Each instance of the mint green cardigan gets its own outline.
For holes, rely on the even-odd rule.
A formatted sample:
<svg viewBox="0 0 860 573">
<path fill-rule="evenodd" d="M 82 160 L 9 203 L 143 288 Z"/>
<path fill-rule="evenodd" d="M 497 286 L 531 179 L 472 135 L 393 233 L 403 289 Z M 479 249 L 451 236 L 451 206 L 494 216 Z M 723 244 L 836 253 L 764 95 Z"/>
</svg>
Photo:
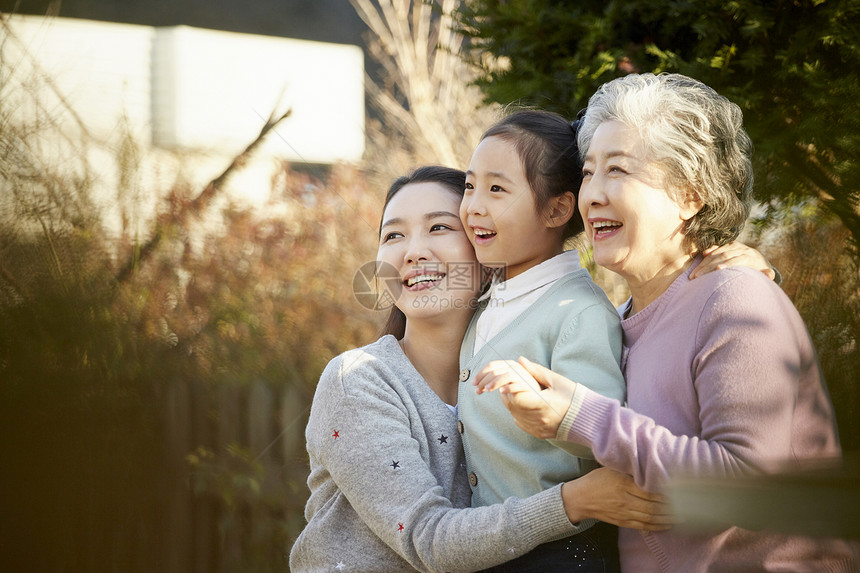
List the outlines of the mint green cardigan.
<svg viewBox="0 0 860 573">
<path fill-rule="evenodd" d="M 513 497 L 524 498 L 580 476 L 597 466 L 589 450 L 568 442 L 536 439 L 519 428 L 496 392 L 477 395 L 472 381 L 479 370 L 491 360 L 525 357 L 573 380 L 581 382 L 600 394 L 622 401 L 625 396 L 625 384 L 619 365 L 621 353 L 621 332 L 619 315 L 604 293 L 594 282 L 586 269 L 579 269 L 560 278 L 532 305 L 489 341 L 473 356 L 477 318 L 484 312 L 492 312 L 492 300 L 484 301 L 469 326 L 460 351 L 461 380 L 458 399 L 459 431 L 461 432 L 472 495 L 472 507 L 492 505 Z"/>
</svg>

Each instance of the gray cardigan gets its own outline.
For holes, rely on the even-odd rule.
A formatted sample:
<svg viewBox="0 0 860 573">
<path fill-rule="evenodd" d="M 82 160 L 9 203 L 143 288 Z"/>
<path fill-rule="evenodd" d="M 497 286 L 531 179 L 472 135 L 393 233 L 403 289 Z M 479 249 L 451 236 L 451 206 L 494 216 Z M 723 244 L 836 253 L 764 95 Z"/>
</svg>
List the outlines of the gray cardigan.
<svg viewBox="0 0 860 573">
<path fill-rule="evenodd" d="M 576 531 L 565 515 L 558 485 L 526 499 L 513 498 L 492 506 L 470 510 L 470 493 L 456 415 L 427 385 L 403 353 L 395 337 L 388 335 L 365 347 L 346 352 L 330 362 L 320 378 L 305 435 L 310 462 L 308 484 L 311 492 L 305 511 L 307 525 L 290 551 L 290 568 L 293 573 L 327 571 L 395 572 L 400 571 L 474 571 L 516 558 L 541 543 Z"/>
</svg>

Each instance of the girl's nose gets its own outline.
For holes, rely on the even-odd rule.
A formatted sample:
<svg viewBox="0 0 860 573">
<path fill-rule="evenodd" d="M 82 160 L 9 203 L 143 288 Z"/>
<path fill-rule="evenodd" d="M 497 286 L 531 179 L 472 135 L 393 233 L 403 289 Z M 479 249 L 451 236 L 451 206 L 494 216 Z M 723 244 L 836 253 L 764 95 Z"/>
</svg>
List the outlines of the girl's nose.
<svg viewBox="0 0 860 573">
<path fill-rule="evenodd" d="M 467 194 L 463 199 L 466 208 L 465 210 L 467 214 L 478 215 L 482 215 L 486 214 L 484 204 L 480 194 L 476 190 Z"/>
</svg>

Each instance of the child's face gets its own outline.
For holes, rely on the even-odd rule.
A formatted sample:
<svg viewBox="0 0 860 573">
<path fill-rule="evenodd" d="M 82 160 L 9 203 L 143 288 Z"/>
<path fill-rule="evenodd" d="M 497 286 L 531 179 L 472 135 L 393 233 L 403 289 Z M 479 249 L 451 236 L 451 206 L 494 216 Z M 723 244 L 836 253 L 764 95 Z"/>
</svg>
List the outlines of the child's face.
<svg viewBox="0 0 860 573">
<path fill-rule="evenodd" d="M 465 194 L 459 212 L 469 239 L 474 246 L 478 260 L 485 266 L 496 268 L 505 267 L 505 277 L 509 279 L 561 252 L 558 235 L 538 212 L 535 197 L 526 178 L 524 167 L 514 145 L 505 139 L 493 135 L 483 140 L 474 151 L 467 173 Z"/>
<path fill-rule="evenodd" d="M 474 307 L 472 303 L 480 287 L 480 268 L 457 213 L 460 201 L 459 194 L 434 181 L 407 184 L 390 200 L 384 211 L 377 260 L 386 263 L 398 271 L 401 281 L 397 288 L 389 289 L 389 294 L 408 320 L 437 319 L 454 313 L 471 314 Z"/>
</svg>

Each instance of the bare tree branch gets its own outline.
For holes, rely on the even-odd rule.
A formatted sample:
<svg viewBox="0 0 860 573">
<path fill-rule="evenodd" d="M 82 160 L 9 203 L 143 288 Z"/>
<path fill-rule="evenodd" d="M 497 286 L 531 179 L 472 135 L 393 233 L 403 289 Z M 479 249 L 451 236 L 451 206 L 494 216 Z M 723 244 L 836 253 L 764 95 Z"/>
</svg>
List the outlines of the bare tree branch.
<svg viewBox="0 0 860 573">
<path fill-rule="evenodd" d="M 123 283 L 132 276 L 135 269 L 143 262 L 150 258 L 163 238 L 168 226 L 185 227 L 192 216 L 199 216 L 209 207 L 216 196 L 222 191 L 225 184 L 234 173 L 242 168 L 267 136 L 278 124 L 290 116 L 292 110 L 288 110 L 279 116 L 274 110 L 265 122 L 256 138 L 248 144 L 246 148 L 236 156 L 221 174 L 206 185 L 201 193 L 184 207 L 180 207 L 178 212 L 168 220 L 159 221 L 156 225 L 152 237 L 135 252 L 131 254 L 127 262 L 116 275 L 117 282 Z"/>
</svg>

